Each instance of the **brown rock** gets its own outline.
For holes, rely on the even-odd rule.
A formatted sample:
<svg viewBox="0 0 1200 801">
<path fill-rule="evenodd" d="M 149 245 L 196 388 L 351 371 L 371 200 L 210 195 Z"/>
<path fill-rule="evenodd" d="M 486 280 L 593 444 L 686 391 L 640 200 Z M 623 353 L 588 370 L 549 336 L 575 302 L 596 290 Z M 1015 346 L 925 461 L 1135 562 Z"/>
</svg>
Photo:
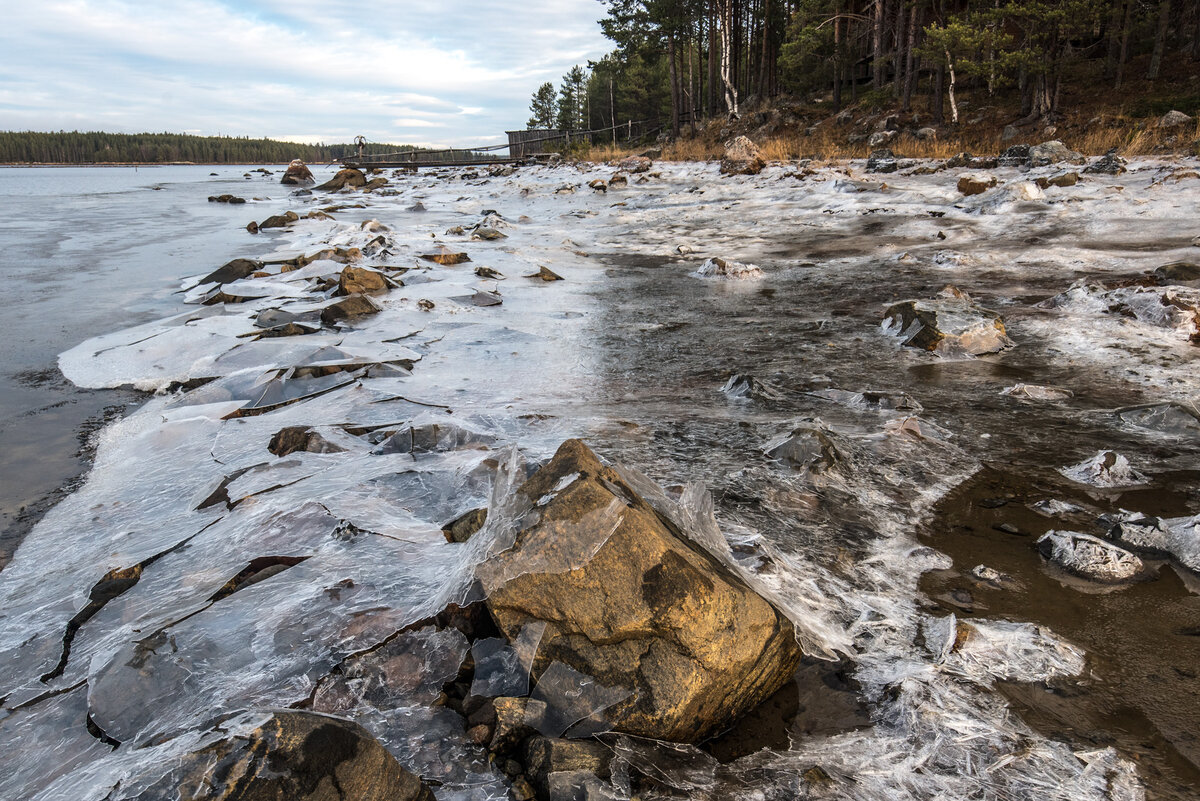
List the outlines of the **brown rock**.
<svg viewBox="0 0 1200 801">
<path fill-rule="evenodd" d="M 548 282 L 563 280 L 561 276 L 555 273 L 545 266 L 539 266 L 539 271 L 525 276 L 526 278 L 539 279 Z"/>
<path fill-rule="evenodd" d="M 348 266 L 342 269 L 339 279 L 339 294 L 344 295 L 386 293 L 389 287 L 385 277 L 380 273 L 371 269 Z"/>
<path fill-rule="evenodd" d="M 247 278 L 263 268 L 263 262 L 240 258 L 232 260 L 203 278 L 200 283 L 226 283 Z"/>
<path fill-rule="evenodd" d="M 599 192 L 606 193 L 608 188 L 607 182 L 602 179 L 596 179 L 589 182 L 588 186 L 595 191 Z"/>
<path fill-rule="evenodd" d="M 273 215 L 257 225 L 259 229 L 274 228 L 283 228 L 299 220 L 299 215 L 292 211 L 288 211 L 281 215 Z"/>
<path fill-rule="evenodd" d="M 944 293 L 935 300 L 906 301 L 889 307 L 884 313 L 884 324 L 891 332 L 900 337 L 903 345 L 940 353 L 960 351 L 975 355 L 998 352 L 1012 346 L 1013 342 L 1008 338 L 1002 318 L 996 313 L 975 305 L 967 296 L 957 297 Z"/>
<path fill-rule="evenodd" d="M 301 159 L 294 159 L 289 165 L 281 179 L 281 183 L 287 185 L 301 185 L 314 183 L 315 179 L 310 170 Z"/>
<path fill-rule="evenodd" d="M 654 164 L 650 158 L 643 156 L 634 156 L 621 160 L 617 165 L 620 170 L 624 172 L 638 174 L 648 172 Z"/>
<path fill-rule="evenodd" d="M 360 801 L 435 801 L 433 793 L 414 775 L 405 770 L 387 750 L 356 723 L 316 713 L 280 709 L 249 735 L 237 733 L 184 757 L 180 765 L 137 797 L 145 801 L 175 801 L 180 798 L 210 801 L 332 801 L 339 798 Z"/>
<path fill-rule="evenodd" d="M 437 251 L 427 254 L 422 254 L 420 258 L 443 265 L 455 265 L 471 261 L 470 257 L 464 252 L 456 252 L 446 247 L 442 246 Z"/>
<path fill-rule="evenodd" d="M 526 721 L 527 715 L 540 717 L 544 712 L 544 704 L 539 701 L 522 697 L 501 697 L 493 699 L 493 703 L 496 719 L 493 731 L 493 736 L 489 749 L 498 754 L 505 754 L 511 752 L 534 731 Z"/>
<path fill-rule="evenodd" d="M 321 313 L 321 321 L 327 325 L 332 325 L 340 320 L 351 319 L 377 313 L 382 309 L 366 295 L 357 294 L 349 296 L 338 302 L 325 307 Z"/>
<path fill-rule="evenodd" d="M 744 136 L 739 136 L 727 143 L 720 168 L 721 174 L 736 174 L 755 175 L 761 172 L 766 164 L 758 149 L 751 140 Z"/>
<path fill-rule="evenodd" d="M 628 179 L 624 174 L 617 172 L 609 180 L 609 187 L 616 187 L 621 186 L 623 187 L 628 185 Z"/>
<path fill-rule="evenodd" d="M 246 230 L 253 234 L 257 234 L 259 231 L 259 227 L 257 221 L 252 221 L 246 225 Z"/>
<path fill-rule="evenodd" d="M 790 680 L 801 657 L 792 624 L 721 562 L 678 532 L 579 440 L 567 440 L 553 459 L 518 490 L 541 511 L 539 519 L 518 533 L 513 547 L 480 566 L 477 573 L 487 596 L 486 606 L 505 635 L 514 640 L 527 623 L 546 622 L 533 672 L 539 679 L 553 660 L 594 679 L 597 684 L 631 693 L 603 713 L 617 731 L 674 741 L 698 741 L 718 731 Z"/>
<path fill-rule="evenodd" d="M 322 191 L 337 191 L 347 186 L 354 187 L 362 187 L 367 184 L 367 180 L 364 174 L 359 170 L 352 168 L 345 168 L 338 171 L 331 180 L 315 188 Z"/>
<path fill-rule="evenodd" d="M 966 196 L 981 194 L 987 190 L 997 185 L 997 179 L 993 176 L 987 173 L 973 172 L 975 173 L 963 173 L 958 177 L 957 186 L 958 191 Z"/>
<path fill-rule="evenodd" d="M 483 526 L 487 518 L 487 508 L 479 508 L 467 512 L 443 527 L 442 532 L 448 542 L 466 542 Z"/>
</svg>

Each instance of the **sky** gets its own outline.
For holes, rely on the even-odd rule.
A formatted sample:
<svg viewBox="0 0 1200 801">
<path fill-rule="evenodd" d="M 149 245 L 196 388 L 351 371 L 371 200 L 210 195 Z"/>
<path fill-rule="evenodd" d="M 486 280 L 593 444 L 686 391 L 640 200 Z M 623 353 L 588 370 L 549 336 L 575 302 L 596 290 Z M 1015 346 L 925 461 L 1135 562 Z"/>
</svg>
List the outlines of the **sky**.
<svg viewBox="0 0 1200 801">
<path fill-rule="evenodd" d="M 505 141 L 504 130 L 525 128 L 531 95 L 544 81 L 558 83 L 571 66 L 599 58 L 612 47 L 597 25 L 605 7 L 596 0 L 519 0 L 503 3 L 484 0 L 351 0 L 245 0 L 241 2 L 150 0 L 3 0 L 0 34 L 0 130 L 95 130 L 130 133 L 147 131 L 261 137 L 303 142 L 347 143 L 359 134 L 374 142 L 442 146 L 481 145 Z"/>
</svg>

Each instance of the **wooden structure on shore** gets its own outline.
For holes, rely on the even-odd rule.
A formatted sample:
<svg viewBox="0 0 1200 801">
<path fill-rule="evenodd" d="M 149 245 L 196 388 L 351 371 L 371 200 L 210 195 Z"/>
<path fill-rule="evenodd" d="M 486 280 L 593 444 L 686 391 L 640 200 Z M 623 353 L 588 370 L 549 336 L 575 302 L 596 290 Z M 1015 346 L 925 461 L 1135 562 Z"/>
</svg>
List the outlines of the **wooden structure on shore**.
<svg viewBox="0 0 1200 801">
<path fill-rule="evenodd" d="M 574 143 L 591 144 L 593 134 L 609 133 L 615 142 L 619 133 L 624 132 L 628 140 L 633 140 L 635 127 L 641 132 L 643 123 L 629 122 L 607 128 L 584 131 L 567 131 L 552 129 L 534 129 L 506 132 L 508 140 L 507 144 L 437 150 L 412 150 L 370 155 L 363 153 L 367 143 L 364 137 L 355 137 L 359 152 L 357 156 L 344 158 L 340 161 L 344 166 L 362 169 L 481 166 L 509 164 L 527 161 L 544 161 Z M 509 150 L 505 157 L 495 151 Z"/>
</svg>

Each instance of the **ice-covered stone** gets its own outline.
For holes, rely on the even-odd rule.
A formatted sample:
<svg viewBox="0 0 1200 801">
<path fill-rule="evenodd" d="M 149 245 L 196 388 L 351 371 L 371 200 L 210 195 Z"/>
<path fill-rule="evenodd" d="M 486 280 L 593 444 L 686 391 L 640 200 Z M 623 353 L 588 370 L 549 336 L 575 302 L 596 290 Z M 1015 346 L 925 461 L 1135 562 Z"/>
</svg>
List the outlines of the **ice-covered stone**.
<svg viewBox="0 0 1200 801">
<path fill-rule="evenodd" d="M 755 265 L 715 257 L 707 260 L 698 268 L 695 274 L 699 277 L 712 278 L 722 278 L 736 280 L 758 279 L 764 277 L 761 268 Z"/>
<path fill-rule="evenodd" d="M 1037 542 L 1038 548 L 1045 557 L 1067 570 L 1088 579 L 1104 582 L 1121 582 L 1137 577 L 1145 571 L 1145 565 L 1137 556 L 1116 544 L 1092 535 L 1077 532 L 1052 530 L 1043 535 Z"/>
<path fill-rule="evenodd" d="M 1126 457 L 1113 451 L 1105 450 L 1076 465 L 1059 468 L 1060 473 L 1075 482 L 1101 488 L 1112 488 L 1138 485 L 1146 482 L 1146 477 L 1138 471 L 1134 469 Z"/>
</svg>

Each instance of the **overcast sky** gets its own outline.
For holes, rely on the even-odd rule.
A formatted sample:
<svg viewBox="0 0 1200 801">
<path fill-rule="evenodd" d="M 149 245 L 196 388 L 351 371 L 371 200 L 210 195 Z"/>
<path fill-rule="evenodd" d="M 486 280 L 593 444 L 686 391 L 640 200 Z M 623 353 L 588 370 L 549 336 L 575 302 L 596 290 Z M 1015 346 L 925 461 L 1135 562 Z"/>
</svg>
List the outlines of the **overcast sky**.
<svg viewBox="0 0 1200 801">
<path fill-rule="evenodd" d="M 598 58 L 610 49 L 597 24 L 605 9 L 598 0 L 517 0 L 508 4 L 483 0 L 384 0 L 341 2 L 334 0 L 218 0 L 121 2 L 117 0 L 2 0 L 0 34 L 0 130 L 100 130 L 116 132 L 162 131 L 264 137 L 311 142 L 347 142 L 360 133 L 373 142 L 470 145 L 502 140 L 504 129 L 524 128 L 531 94 L 545 81 L 559 82 L 572 65 Z"/>
</svg>

